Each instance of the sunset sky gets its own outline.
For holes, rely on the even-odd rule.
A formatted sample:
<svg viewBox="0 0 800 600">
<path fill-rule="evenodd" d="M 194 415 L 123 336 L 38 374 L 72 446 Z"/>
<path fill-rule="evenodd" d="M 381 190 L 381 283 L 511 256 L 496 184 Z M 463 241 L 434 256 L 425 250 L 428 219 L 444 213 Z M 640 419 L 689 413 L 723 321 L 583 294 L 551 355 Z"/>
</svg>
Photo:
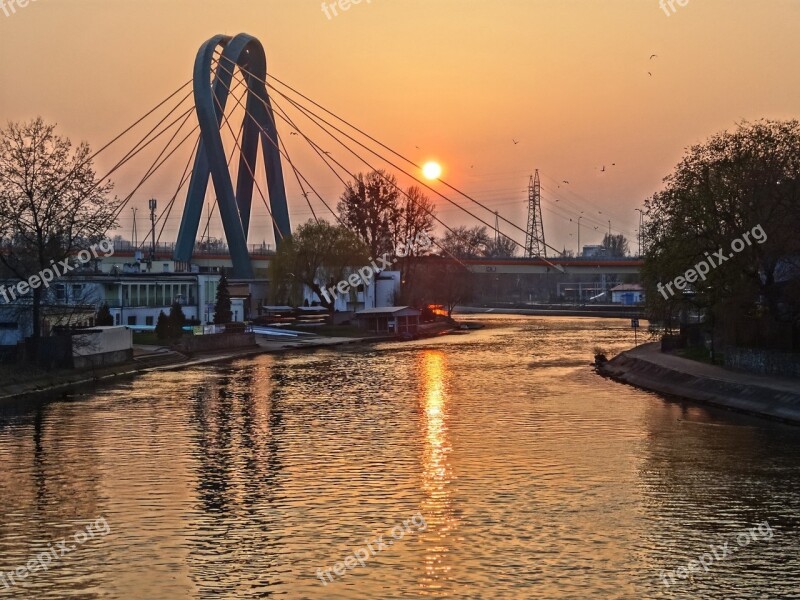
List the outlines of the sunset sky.
<svg viewBox="0 0 800 600">
<path fill-rule="evenodd" d="M 743 120 L 800 116 L 800 36 L 800 3 L 796 0 L 745 1 L 691 0 L 668 17 L 655 0 L 367 0 L 329 20 L 316 0 L 38 0 L 8 16 L 0 12 L 0 113 L 3 123 L 42 116 L 75 142 L 85 140 L 97 149 L 189 79 L 197 47 L 214 34 L 248 32 L 261 40 L 267 52 L 270 72 L 416 162 L 436 160 L 444 167 L 443 179 L 492 207 L 524 229 L 526 220 L 526 188 L 530 174 L 538 168 L 542 177 L 545 231 L 548 243 L 558 248 L 576 248 L 574 219 L 584 210 L 581 244 L 600 243 L 611 219 L 613 232 L 624 232 L 635 250 L 636 208 L 659 187 L 687 147 Z M 154 196 L 165 202 L 173 193 L 191 149 L 188 145 L 134 196 L 140 236 L 144 230 L 147 199 Z M 297 166 L 334 206 L 342 184 L 280 124 L 282 136 Z M 293 225 L 311 216 L 288 168 L 284 167 Z M 264 205 L 256 198 L 250 242 L 271 241 L 271 228 Z M 438 215 L 450 225 L 472 224 L 476 221 L 437 198 Z M 128 195 L 141 172 L 130 168 L 113 176 L 118 196 Z M 99 156 L 96 169 L 103 173 L 131 147 L 115 146 Z M 174 210 L 161 241 L 174 240 L 181 211 Z M 130 238 L 132 215 L 128 208 L 122 213 L 119 233 Z M 501 229 L 522 242 L 522 235 L 504 224 Z M 219 218 L 214 217 L 210 234 L 220 235 Z M 367 170 L 352 159 L 346 164 L 357 172 Z M 489 222 L 495 217 L 473 206 Z M 466 207 L 468 200 L 447 194 Z M 326 210 L 316 201 L 319 216 Z"/>
</svg>

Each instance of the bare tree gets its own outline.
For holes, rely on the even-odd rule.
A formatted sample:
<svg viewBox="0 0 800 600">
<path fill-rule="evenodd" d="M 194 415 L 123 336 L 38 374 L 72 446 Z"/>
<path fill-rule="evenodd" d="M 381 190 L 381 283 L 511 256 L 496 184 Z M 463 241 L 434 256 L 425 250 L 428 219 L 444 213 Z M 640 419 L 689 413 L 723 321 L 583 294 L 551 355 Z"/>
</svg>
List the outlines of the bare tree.
<svg viewBox="0 0 800 600">
<path fill-rule="evenodd" d="M 471 228 L 464 226 L 460 226 L 446 233 L 441 243 L 442 251 L 444 256 L 452 256 L 465 259 L 482 257 L 491 241 L 489 237 L 485 226 L 475 226 Z"/>
<path fill-rule="evenodd" d="M 92 165 L 90 148 L 85 142 L 73 149 L 70 141 L 55 134 L 55 125 L 46 124 L 40 117 L 27 124 L 11 123 L 0 134 L 0 239 L 4 240 L 0 254 L 0 261 L 12 278 L 22 282 L 62 261 L 67 260 L 103 239 L 107 231 L 115 226 L 119 200 L 109 198 L 112 184 L 98 180 Z M 34 339 L 41 336 L 41 311 L 44 288 L 39 286 L 31 290 L 31 316 Z"/>
<path fill-rule="evenodd" d="M 354 182 L 349 182 L 337 206 L 342 222 L 359 236 L 367 245 L 372 256 L 377 257 L 393 251 L 397 238 L 396 233 L 402 218 L 402 211 L 399 204 L 400 195 L 395 177 L 382 171 L 374 171 L 367 174 L 357 174 Z"/>
</svg>

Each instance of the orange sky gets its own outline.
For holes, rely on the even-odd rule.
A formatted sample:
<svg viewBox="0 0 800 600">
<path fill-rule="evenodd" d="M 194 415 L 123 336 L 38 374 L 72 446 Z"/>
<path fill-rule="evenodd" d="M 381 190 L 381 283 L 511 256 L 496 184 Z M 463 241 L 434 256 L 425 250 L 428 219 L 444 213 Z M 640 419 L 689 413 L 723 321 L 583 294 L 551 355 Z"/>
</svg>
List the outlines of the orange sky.
<svg viewBox="0 0 800 600">
<path fill-rule="evenodd" d="M 27 120 L 38 115 L 58 123 L 60 133 L 98 148 L 190 78 L 197 46 L 215 33 L 251 33 L 265 44 L 271 72 L 414 160 L 438 159 L 444 166 L 444 179 L 482 200 L 525 229 L 527 177 L 538 167 L 542 176 L 546 240 L 554 246 L 575 248 L 575 225 L 568 221 L 584 211 L 581 243 L 600 243 L 608 220 L 634 242 L 638 208 L 679 160 L 684 148 L 744 119 L 797 117 L 800 113 L 799 37 L 800 3 L 796 0 L 690 0 L 668 17 L 655 0 L 371 0 L 327 19 L 318 0 L 38 0 L 6 17 L 0 10 L 0 120 Z M 141 239 L 147 198 L 155 196 L 167 203 L 188 156 L 188 147 L 134 197 Z M 297 165 L 333 205 L 342 184 L 279 126 Z M 311 216 L 288 169 L 285 173 L 293 224 Z M 264 206 L 257 199 L 250 242 L 271 241 L 271 230 Z M 439 217 L 451 224 L 473 224 L 473 220 L 439 199 Z M 115 176 L 119 196 L 129 193 L 137 174 L 134 167 Z M 115 147 L 98 160 L 98 172 L 106 169 L 129 148 Z M 173 240 L 180 218 L 174 210 L 161 240 Z M 132 214 L 126 208 L 121 217 L 121 234 L 130 237 Z M 212 236 L 220 233 L 219 218 L 212 218 Z M 522 236 L 506 225 L 500 228 L 521 240 Z M 351 170 L 367 169 L 350 160 Z"/>
</svg>

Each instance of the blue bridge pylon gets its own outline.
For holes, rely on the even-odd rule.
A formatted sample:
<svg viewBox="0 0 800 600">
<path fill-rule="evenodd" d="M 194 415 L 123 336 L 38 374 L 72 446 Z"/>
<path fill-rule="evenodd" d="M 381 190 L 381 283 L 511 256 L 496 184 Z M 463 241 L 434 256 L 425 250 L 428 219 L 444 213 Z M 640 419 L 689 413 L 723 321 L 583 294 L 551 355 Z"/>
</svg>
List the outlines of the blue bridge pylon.
<svg viewBox="0 0 800 600">
<path fill-rule="evenodd" d="M 264 158 L 270 206 L 276 243 L 291 234 L 290 223 L 275 121 L 266 85 L 266 57 L 262 44 L 255 38 L 244 33 L 234 36 L 217 35 L 203 44 L 197 54 L 193 70 L 195 107 L 200 127 L 200 138 L 174 254 L 175 260 L 190 261 L 200 222 L 209 176 L 212 180 L 233 266 L 233 276 L 238 279 L 252 279 L 254 275 L 247 246 L 259 138 Z M 241 135 L 238 177 L 235 193 L 228 167 L 220 131 L 234 71 L 238 65 L 247 87 L 246 113 Z M 212 62 L 218 46 L 222 49 L 212 80 Z"/>
</svg>

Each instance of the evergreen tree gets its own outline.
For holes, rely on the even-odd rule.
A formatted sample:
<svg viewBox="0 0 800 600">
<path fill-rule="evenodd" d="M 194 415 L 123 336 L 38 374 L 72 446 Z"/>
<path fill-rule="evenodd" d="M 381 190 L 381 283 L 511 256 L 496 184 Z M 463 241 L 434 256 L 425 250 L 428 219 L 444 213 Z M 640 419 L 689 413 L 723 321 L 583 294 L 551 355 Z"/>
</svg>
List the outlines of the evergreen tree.
<svg viewBox="0 0 800 600">
<path fill-rule="evenodd" d="M 214 323 L 216 325 L 231 323 L 233 318 L 231 305 L 231 301 L 227 278 L 223 272 L 218 284 L 216 296 Z"/>
<path fill-rule="evenodd" d="M 99 309 L 95 319 L 96 326 L 112 326 L 114 323 L 114 321 L 107 303 L 103 303 Z"/>
<path fill-rule="evenodd" d="M 186 324 L 186 318 L 182 310 L 182 307 L 176 301 L 171 307 L 168 319 L 169 329 L 169 336 L 174 339 L 180 337 L 183 333 L 183 328 Z"/>
<path fill-rule="evenodd" d="M 171 338 L 170 325 L 169 318 L 162 310 L 159 315 L 155 329 L 156 335 L 159 340 L 165 341 Z"/>
</svg>

